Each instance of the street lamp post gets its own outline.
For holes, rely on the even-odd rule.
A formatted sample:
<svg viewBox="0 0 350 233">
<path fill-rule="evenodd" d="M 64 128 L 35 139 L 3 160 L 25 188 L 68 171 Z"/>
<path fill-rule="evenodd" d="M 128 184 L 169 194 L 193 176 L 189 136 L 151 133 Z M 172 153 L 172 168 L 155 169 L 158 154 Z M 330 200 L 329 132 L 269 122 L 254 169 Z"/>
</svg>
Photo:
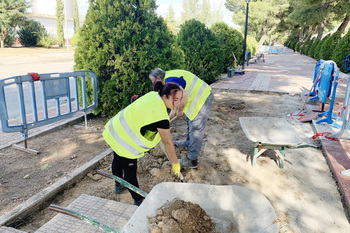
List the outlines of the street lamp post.
<svg viewBox="0 0 350 233">
<path fill-rule="evenodd" d="M 249 4 L 250 0 L 246 0 L 247 5 L 246 8 L 246 13 L 245 28 L 244 40 L 243 49 L 243 58 L 242 69 L 244 69 L 244 66 L 246 54 L 246 44 L 247 32 L 248 20 L 248 16 Z M 247 61 L 247 65 L 248 67 L 248 62 L 250 61 Z"/>
</svg>

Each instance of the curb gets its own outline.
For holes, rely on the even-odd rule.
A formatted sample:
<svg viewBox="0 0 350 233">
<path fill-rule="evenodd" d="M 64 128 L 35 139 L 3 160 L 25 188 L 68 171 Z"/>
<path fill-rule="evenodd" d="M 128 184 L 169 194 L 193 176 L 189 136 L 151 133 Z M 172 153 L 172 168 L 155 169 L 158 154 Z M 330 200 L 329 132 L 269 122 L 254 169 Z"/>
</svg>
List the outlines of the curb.
<svg viewBox="0 0 350 233">
<path fill-rule="evenodd" d="M 91 160 L 59 180 L 50 186 L 46 188 L 34 196 L 27 200 L 4 215 L 0 216 L 0 226 L 13 224 L 24 219 L 41 205 L 54 197 L 60 192 L 69 187 L 77 181 L 83 177 L 89 172 L 95 168 L 99 163 L 102 160 L 107 156 L 112 153 L 112 149 L 109 148 Z"/>
</svg>

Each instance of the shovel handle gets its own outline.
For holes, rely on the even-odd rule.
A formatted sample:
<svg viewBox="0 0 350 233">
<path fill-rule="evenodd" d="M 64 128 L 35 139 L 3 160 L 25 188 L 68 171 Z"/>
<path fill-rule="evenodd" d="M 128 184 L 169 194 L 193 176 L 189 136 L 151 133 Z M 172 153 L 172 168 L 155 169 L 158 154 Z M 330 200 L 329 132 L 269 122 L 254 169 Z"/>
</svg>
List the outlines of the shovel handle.
<svg viewBox="0 0 350 233">
<path fill-rule="evenodd" d="M 101 175 L 105 177 L 110 178 L 114 180 L 129 189 L 130 189 L 135 192 L 144 197 L 148 196 L 147 195 L 147 193 L 133 185 L 128 182 L 124 180 L 119 177 L 113 175 L 102 171 L 101 170 L 97 170 L 97 174 Z"/>
<path fill-rule="evenodd" d="M 71 216 L 75 218 L 79 219 L 92 225 L 98 228 L 107 232 L 115 233 L 119 233 L 121 231 L 115 230 L 117 229 L 111 227 L 92 218 L 86 216 L 74 210 L 69 209 L 55 205 L 51 204 L 48 209 L 56 212 Z"/>
</svg>

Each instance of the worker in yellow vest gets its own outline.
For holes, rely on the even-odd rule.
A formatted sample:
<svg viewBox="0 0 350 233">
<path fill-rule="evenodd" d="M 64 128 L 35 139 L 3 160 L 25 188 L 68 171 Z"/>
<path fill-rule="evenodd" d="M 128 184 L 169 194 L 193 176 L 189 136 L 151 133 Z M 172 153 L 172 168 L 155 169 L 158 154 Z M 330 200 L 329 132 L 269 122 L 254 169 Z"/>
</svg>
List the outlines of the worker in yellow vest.
<svg viewBox="0 0 350 233">
<path fill-rule="evenodd" d="M 137 173 L 137 158 L 143 157 L 145 152 L 153 148 L 162 140 L 167 154 L 172 164 L 172 170 L 179 178 L 181 167 L 176 155 L 174 144 L 172 143 L 170 129 L 170 122 L 167 108 L 172 109 L 178 108 L 183 96 L 183 92 L 179 86 L 174 83 L 170 83 L 163 85 L 161 81 L 154 85 L 154 90 L 141 97 L 121 111 L 115 116 L 109 120 L 105 127 L 103 134 L 105 140 L 114 151 L 114 158 L 112 164 L 112 173 L 117 176 L 127 181 L 138 188 Z M 134 200 L 134 205 L 139 205 L 143 202 L 143 197 L 133 191 L 129 190 Z M 120 194 L 125 190 L 125 186 L 115 183 L 115 193 Z"/>
<path fill-rule="evenodd" d="M 165 71 L 157 67 L 149 76 L 149 77 L 154 85 L 157 81 L 161 81 L 164 83 L 176 83 L 185 90 L 184 95 L 185 97 L 178 108 L 172 110 L 170 114 L 170 118 L 175 115 L 181 117 L 184 113 L 186 117 L 188 132 L 186 141 L 176 141 L 174 145 L 188 147 L 189 152 L 186 158 L 180 160 L 181 167 L 193 168 L 197 168 L 198 164 L 198 159 L 202 146 L 205 128 L 209 114 L 210 109 L 214 98 L 211 87 L 206 83 L 191 72 L 183 70 L 177 70 Z"/>
</svg>

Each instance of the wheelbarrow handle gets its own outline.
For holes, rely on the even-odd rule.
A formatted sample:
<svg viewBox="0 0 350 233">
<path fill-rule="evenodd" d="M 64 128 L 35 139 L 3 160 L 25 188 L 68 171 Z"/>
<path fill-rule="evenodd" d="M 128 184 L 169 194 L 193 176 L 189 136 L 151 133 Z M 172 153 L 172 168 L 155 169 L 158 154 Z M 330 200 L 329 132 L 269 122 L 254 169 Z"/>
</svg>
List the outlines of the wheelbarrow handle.
<svg viewBox="0 0 350 233">
<path fill-rule="evenodd" d="M 97 170 L 97 174 L 101 175 L 105 177 L 110 178 L 114 180 L 129 189 L 130 189 L 135 192 L 144 197 L 148 196 L 147 195 L 147 193 L 133 185 L 128 182 L 124 180 L 119 177 L 113 175 L 102 171 L 101 170 Z"/>
<path fill-rule="evenodd" d="M 103 223 L 99 222 L 96 220 L 92 218 L 86 216 L 76 211 L 62 207 L 55 205 L 51 204 L 48 209 L 59 213 L 65 214 L 84 221 L 98 228 L 107 232 L 116 233 L 121 233 L 118 230 Z"/>
</svg>

